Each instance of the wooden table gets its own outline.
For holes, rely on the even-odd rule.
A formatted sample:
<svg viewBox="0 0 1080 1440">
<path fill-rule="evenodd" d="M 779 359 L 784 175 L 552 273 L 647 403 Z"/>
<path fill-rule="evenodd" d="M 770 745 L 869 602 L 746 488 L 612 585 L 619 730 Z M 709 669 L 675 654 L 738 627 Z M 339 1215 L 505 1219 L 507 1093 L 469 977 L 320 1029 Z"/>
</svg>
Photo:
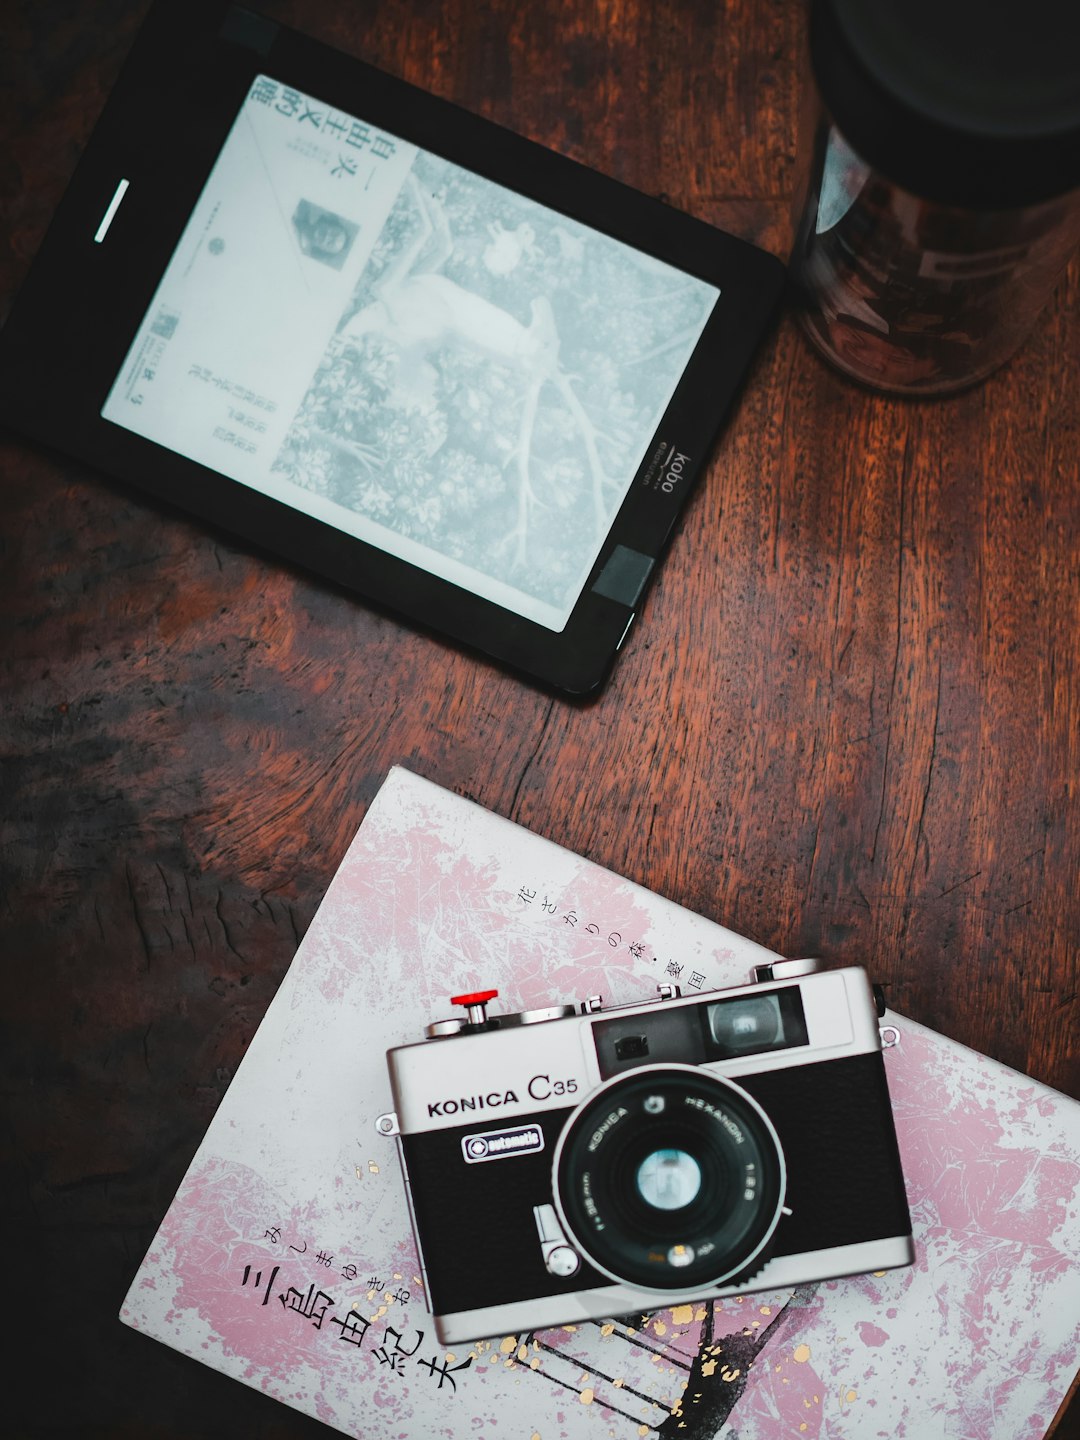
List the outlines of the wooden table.
<svg viewBox="0 0 1080 1440">
<path fill-rule="evenodd" d="M 786 314 L 766 343 L 607 690 L 594 704 L 569 704 L 10 434 L 3 435 L 3 921 L 7 992 L 7 1281 L 21 1342 L 5 1417 L 17 1435 L 316 1437 L 326 1429 L 125 1329 L 115 1320 L 125 1289 L 355 829 L 388 768 L 398 762 L 780 951 L 868 965 L 899 1011 L 1075 1095 L 1080 761 L 1080 311 L 1075 260 L 1027 348 L 983 386 L 949 401 L 913 403 L 866 394 L 822 365 Z M 338 0 L 271 0 L 264 11 L 784 256 L 791 239 L 802 7 L 754 0 L 669 7 L 574 0 L 357 6 Z M 4 69 L 0 294 L 16 290 L 145 12 L 145 0 L 79 0 L 60 8 L 12 0 L 0 20 Z"/>
</svg>

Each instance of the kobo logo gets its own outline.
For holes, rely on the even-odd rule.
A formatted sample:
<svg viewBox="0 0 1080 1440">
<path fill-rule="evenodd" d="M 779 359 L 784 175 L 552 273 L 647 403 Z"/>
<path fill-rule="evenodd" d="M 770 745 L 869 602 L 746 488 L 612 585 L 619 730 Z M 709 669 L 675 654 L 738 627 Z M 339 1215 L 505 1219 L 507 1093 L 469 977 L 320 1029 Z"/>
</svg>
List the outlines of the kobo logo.
<svg viewBox="0 0 1080 1440">
<path fill-rule="evenodd" d="M 673 453 L 669 455 L 659 487 L 665 493 L 672 493 L 683 476 L 684 468 L 690 458 L 687 454 L 680 452 L 674 452 L 673 446 Z"/>
<path fill-rule="evenodd" d="M 680 452 L 668 459 L 668 466 L 660 483 L 660 489 L 669 496 L 683 476 L 683 467 L 691 457 Z"/>
</svg>

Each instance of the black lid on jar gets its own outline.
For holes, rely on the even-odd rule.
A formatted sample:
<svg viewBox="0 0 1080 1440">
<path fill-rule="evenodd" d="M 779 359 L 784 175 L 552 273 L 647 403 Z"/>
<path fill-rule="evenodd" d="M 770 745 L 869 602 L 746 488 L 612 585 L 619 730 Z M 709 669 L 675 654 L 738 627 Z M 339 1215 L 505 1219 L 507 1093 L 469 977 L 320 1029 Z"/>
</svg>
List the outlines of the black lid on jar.
<svg viewBox="0 0 1080 1440">
<path fill-rule="evenodd" d="M 839 130 L 862 158 L 902 187 L 936 202 L 979 209 L 1012 208 L 1050 199 L 1080 185 L 1080 0 L 822 0 L 811 0 L 810 54 L 820 94 Z"/>
</svg>

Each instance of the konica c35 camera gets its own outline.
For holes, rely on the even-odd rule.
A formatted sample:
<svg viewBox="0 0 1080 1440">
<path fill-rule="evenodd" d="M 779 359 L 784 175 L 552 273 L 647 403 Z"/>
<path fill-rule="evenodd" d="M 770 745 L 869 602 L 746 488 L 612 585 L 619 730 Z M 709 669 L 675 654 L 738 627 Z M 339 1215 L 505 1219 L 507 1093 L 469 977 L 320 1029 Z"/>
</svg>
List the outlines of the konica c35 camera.
<svg viewBox="0 0 1080 1440">
<path fill-rule="evenodd" d="M 377 1119 L 377 1130 L 398 1139 L 412 1222 L 435 1326 L 443 1344 L 655 1309 L 677 1303 L 903 1266 L 914 1261 L 911 1227 L 887 1086 L 875 994 L 862 968 L 819 971 L 816 962 L 799 960 L 758 966 L 751 985 L 687 996 L 671 985 L 649 1003 L 604 1007 L 599 997 L 520 1013 L 487 1015 L 495 990 L 453 997 L 466 1014 L 428 1026 L 426 1040 L 387 1052 L 395 1110 Z"/>
</svg>

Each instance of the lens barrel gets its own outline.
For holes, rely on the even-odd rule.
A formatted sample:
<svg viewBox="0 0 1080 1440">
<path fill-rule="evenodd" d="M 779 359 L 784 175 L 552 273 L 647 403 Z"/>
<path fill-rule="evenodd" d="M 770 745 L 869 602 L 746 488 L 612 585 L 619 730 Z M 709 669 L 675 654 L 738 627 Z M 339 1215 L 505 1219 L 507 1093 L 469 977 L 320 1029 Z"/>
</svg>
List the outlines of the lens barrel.
<svg viewBox="0 0 1080 1440">
<path fill-rule="evenodd" d="M 740 1274 L 762 1253 L 778 1222 L 786 1188 L 784 1162 L 776 1132 L 761 1106 L 737 1086 L 695 1066 L 658 1065 L 635 1070 L 600 1087 L 569 1118 L 556 1147 L 553 1164 L 555 1202 L 569 1236 L 597 1268 L 618 1282 L 658 1292 L 707 1288 Z"/>
</svg>

